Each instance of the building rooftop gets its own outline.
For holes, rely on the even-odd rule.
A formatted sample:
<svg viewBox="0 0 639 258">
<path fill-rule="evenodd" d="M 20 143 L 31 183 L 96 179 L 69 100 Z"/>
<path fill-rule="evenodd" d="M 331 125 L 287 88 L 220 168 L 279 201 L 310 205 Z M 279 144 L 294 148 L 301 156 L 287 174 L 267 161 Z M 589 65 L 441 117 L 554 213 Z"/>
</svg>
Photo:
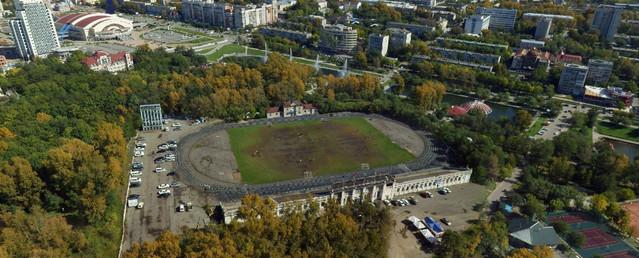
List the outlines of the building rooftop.
<svg viewBox="0 0 639 258">
<path fill-rule="evenodd" d="M 515 219 L 509 222 L 509 227 L 510 236 L 523 242 L 531 246 L 537 246 L 548 245 L 552 246 L 557 245 L 561 243 L 560 239 L 552 226 L 546 226 L 541 222 L 536 222 L 525 219 Z"/>
</svg>

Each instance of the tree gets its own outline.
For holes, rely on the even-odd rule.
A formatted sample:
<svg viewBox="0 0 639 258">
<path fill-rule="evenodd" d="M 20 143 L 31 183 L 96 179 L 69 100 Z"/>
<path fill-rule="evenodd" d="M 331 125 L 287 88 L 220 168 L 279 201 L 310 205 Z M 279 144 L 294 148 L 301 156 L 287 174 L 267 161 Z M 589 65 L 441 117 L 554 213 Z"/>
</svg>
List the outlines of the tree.
<svg viewBox="0 0 639 258">
<path fill-rule="evenodd" d="M 526 194 L 526 203 L 521 212 L 530 217 L 542 220 L 545 218 L 545 208 L 542 202 L 540 201 L 534 196 L 530 194 Z"/>
<path fill-rule="evenodd" d="M 33 171 L 31 166 L 28 161 L 20 157 L 14 157 L 0 165 L 0 198 L 6 201 L 8 205 L 13 205 L 21 207 L 24 209 L 30 209 L 36 206 L 40 205 L 40 197 L 43 190 L 44 184 L 35 171 Z"/>
<path fill-rule="evenodd" d="M 443 236 L 440 244 L 436 250 L 435 249 L 435 254 L 439 257 L 445 258 L 466 257 L 471 257 L 471 254 L 466 246 L 466 241 L 465 236 L 457 232 L 448 230 Z"/>
<path fill-rule="evenodd" d="M 611 122 L 617 125 L 623 126 L 627 126 L 632 124 L 633 115 L 630 113 L 622 111 L 618 111 L 616 110 L 612 112 L 614 113 L 613 114 L 609 119 Z"/>
<path fill-rule="evenodd" d="M 585 238 L 582 233 L 575 231 L 570 231 L 566 236 L 566 241 L 571 245 L 577 247 L 581 247 L 581 245 L 585 242 Z"/>
<path fill-rule="evenodd" d="M 567 233 L 570 229 L 569 225 L 566 222 L 560 221 L 556 222 L 554 222 L 551 224 L 557 233 L 562 236 Z"/>
<path fill-rule="evenodd" d="M 562 156 L 560 157 L 553 157 L 550 164 L 549 169 L 549 175 L 551 179 L 555 182 L 560 183 L 564 183 L 572 179 L 573 173 L 574 175 L 575 169 L 570 162 L 567 157 Z"/>
<path fill-rule="evenodd" d="M 433 109 L 435 106 L 440 104 L 446 91 L 446 87 L 441 82 L 435 81 L 427 81 L 422 84 L 416 87 L 415 88 L 415 92 L 417 104 L 421 107 L 424 111 Z"/>
<path fill-rule="evenodd" d="M 515 118 L 515 125 L 521 130 L 523 130 L 527 128 L 531 125 L 533 118 L 531 114 L 527 111 L 523 109 L 519 109 L 516 113 Z"/>
<path fill-rule="evenodd" d="M 553 250 L 546 246 L 535 246 L 532 250 L 526 248 L 522 248 L 516 249 L 506 258 L 552 258 L 553 256 Z"/>
<path fill-rule="evenodd" d="M 592 207 L 592 208 L 596 213 L 600 214 L 604 214 L 604 213 L 607 209 L 609 205 L 609 201 L 605 195 L 597 194 L 598 195 L 593 195 L 591 199 Z"/>
</svg>

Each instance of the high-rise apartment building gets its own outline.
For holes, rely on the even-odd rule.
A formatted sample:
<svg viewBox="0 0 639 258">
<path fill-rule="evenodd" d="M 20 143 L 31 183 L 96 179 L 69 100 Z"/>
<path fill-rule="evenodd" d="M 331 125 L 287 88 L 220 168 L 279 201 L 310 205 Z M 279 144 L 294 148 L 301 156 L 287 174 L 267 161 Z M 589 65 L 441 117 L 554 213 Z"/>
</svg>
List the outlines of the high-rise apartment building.
<svg viewBox="0 0 639 258">
<path fill-rule="evenodd" d="M 611 41 L 616 33 L 620 23 L 622 14 L 624 8 L 623 6 L 607 5 L 599 5 L 595 11 L 595 15 L 592 22 L 592 28 L 599 30 L 601 38 L 608 41 Z"/>
<path fill-rule="evenodd" d="M 355 49 L 357 45 L 357 30 L 351 27 L 340 24 L 324 26 L 320 34 L 320 38 L 319 47 L 323 50 L 328 52 L 349 53 Z"/>
<path fill-rule="evenodd" d="M 389 37 L 390 36 L 381 34 L 374 33 L 369 35 L 368 42 L 368 51 L 372 53 L 376 53 L 381 55 L 382 56 L 386 56 L 388 49 L 389 41 Z"/>
<path fill-rule="evenodd" d="M 477 14 L 488 15 L 490 16 L 490 20 L 489 29 L 492 30 L 510 31 L 514 30 L 515 22 L 517 11 L 516 9 L 491 8 L 479 7 L 476 11 Z"/>
<path fill-rule="evenodd" d="M 587 82 L 594 84 L 601 84 L 606 83 L 609 79 L 612 73 L 613 69 L 613 62 L 599 59 L 590 59 L 588 63 L 588 69 Z"/>
<path fill-rule="evenodd" d="M 390 49 L 394 50 L 399 49 L 400 49 L 407 46 L 411 43 L 412 33 L 409 31 L 404 29 L 396 28 L 388 28 L 387 31 L 390 35 L 389 44 Z"/>
<path fill-rule="evenodd" d="M 217 3 L 211 0 L 183 0 L 181 13 L 183 21 L 204 24 L 225 28 L 240 29 L 249 26 L 255 27 L 263 25 L 274 24 L 278 19 L 278 4 L 276 0 L 273 0 L 271 4 L 253 5 L 254 4 L 240 5 L 233 5 L 223 2 Z"/>
<path fill-rule="evenodd" d="M 552 18 L 541 18 L 543 19 L 539 19 L 536 25 L 535 36 L 533 37 L 537 40 L 538 40 L 542 41 L 549 37 L 552 24 Z"/>
<path fill-rule="evenodd" d="M 472 15 L 466 20 L 465 25 L 464 31 L 465 33 L 481 35 L 481 31 L 485 30 L 489 28 L 490 18 L 490 16 L 486 15 L 474 14 L 476 15 Z"/>
<path fill-rule="evenodd" d="M 558 92 L 565 94 L 576 95 L 582 95 L 588 71 L 588 67 L 582 65 L 572 64 L 567 64 L 562 71 L 558 85 Z"/>
<path fill-rule="evenodd" d="M 9 23 L 14 39 L 18 53 L 24 60 L 29 60 L 35 57 L 45 57 L 55 49 L 60 46 L 51 12 L 45 4 L 40 0 L 15 0 L 14 5 L 16 9 L 16 18 L 9 21 Z"/>
</svg>

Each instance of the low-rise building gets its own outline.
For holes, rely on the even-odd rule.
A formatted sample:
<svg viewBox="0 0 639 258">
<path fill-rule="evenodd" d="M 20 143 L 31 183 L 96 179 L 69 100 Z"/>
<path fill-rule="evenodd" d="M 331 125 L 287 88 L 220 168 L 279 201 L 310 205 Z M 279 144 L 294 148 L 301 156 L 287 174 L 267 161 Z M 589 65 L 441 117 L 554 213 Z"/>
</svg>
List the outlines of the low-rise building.
<svg viewBox="0 0 639 258">
<path fill-rule="evenodd" d="M 308 33 L 300 31 L 289 30 L 280 28 L 270 27 L 262 27 L 264 28 L 260 28 L 259 32 L 265 36 L 280 37 L 295 41 L 302 43 L 307 43 L 310 39 L 313 36 L 309 33 Z"/>
<path fill-rule="evenodd" d="M 578 55 L 567 54 L 566 55 L 562 49 L 559 53 L 555 56 L 553 61 L 556 63 L 571 64 L 581 64 L 583 59 L 582 57 Z"/>
<path fill-rule="evenodd" d="M 545 42 L 543 41 L 534 40 L 526 39 L 521 39 L 520 42 L 520 48 L 541 48 L 545 46 Z"/>
<path fill-rule="evenodd" d="M 411 33 L 420 35 L 426 33 L 430 33 L 435 32 L 436 28 L 435 26 L 422 25 L 418 24 L 413 24 L 397 22 L 389 22 L 385 25 L 390 28 L 395 28 L 404 29 L 410 31 Z"/>
<path fill-rule="evenodd" d="M 133 60 L 130 54 L 126 52 L 122 51 L 114 54 L 110 54 L 106 52 L 102 51 L 98 51 L 93 55 L 87 57 L 81 62 L 90 69 L 94 71 L 107 71 L 113 73 L 129 70 L 133 69 Z"/>
<path fill-rule="evenodd" d="M 617 107 L 620 102 L 626 107 L 631 107 L 633 102 L 634 94 L 617 87 L 610 87 L 606 88 L 591 86 L 585 86 L 584 88 L 583 99 L 584 101 L 605 106 Z"/>
<path fill-rule="evenodd" d="M 548 246 L 553 247 L 563 243 L 552 226 L 547 226 L 541 222 L 520 218 L 522 219 L 514 219 L 509 222 L 508 228 L 510 239 L 510 244 L 515 247 L 522 248 L 532 248 L 538 246 Z"/>
<path fill-rule="evenodd" d="M 497 55 L 490 54 L 486 54 L 474 52 L 461 50 L 436 47 L 429 47 L 432 51 L 437 53 L 442 58 L 460 61 L 472 63 L 483 64 L 494 65 L 498 64 L 501 60 L 501 56 Z"/>
<path fill-rule="evenodd" d="M 514 55 L 511 65 L 511 69 L 516 70 L 534 70 L 541 66 L 548 70 L 550 66 L 551 58 L 552 55 L 548 52 L 541 51 L 535 48 L 530 49 L 526 48 L 519 49 Z"/>
<path fill-rule="evenodd" d="M 286 102 L 280 107 L 270 107 L 266 109 L 267 118 L 291 117 L 298 116 L 313 115 L 318 113 L 316 108 L 311 104 L 305 104 L 299 101 L 294 101 L 290 102 Z"/>
<path fill-rule="evenodd" d="M 368 42 L 368 51 L 372 53 L 380 54 L 382 56 L 386 56 L 388 50 L 389 40 L 389 35 L 377 34 L 374 33 L 369 35 Z"/>
</svg>

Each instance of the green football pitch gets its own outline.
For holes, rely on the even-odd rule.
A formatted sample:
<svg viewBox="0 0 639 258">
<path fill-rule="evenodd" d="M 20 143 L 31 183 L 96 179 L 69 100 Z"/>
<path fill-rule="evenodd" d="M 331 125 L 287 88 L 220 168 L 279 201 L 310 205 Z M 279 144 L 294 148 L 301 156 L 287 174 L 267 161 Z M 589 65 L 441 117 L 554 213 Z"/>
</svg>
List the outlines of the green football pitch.
<svg viewBox="0 0 639 258">
<path fill-rule="evenodd" d="M 231 147 L 237 161 L 243 183 L 258 184 L 300 178 L 307 176 L 319 176 L 344 173 L 357 170 L 365 163 L 371 168 L 402 163 L 415 159 L 413 155 L 392 142 L 389 138 L 375 128 L 363 117 L 350 117 L 324 121 L 316 120 L 284 123 L 267 126 L 254 126 L 229 129 Z"/>
</svg>

